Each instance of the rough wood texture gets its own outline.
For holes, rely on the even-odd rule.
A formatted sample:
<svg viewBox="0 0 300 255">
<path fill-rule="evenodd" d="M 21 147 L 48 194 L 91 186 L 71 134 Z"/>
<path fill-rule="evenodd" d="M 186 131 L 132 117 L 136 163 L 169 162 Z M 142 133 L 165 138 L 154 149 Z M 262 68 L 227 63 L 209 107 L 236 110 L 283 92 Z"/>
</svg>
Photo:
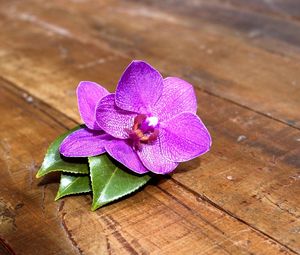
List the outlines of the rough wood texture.
<svg viewBox="0 0 300 255">
<path fill-rule="evenodd" d="M 19 21 L 30 23 L 35 27 L 34 35 L 39 30 L 43 30 L 52 42 L 51 47 L 57 54 L 61 52 L 67 60 L 69 47 L 64 47 L 52 36 L 84 42 L 86 48 L 95 47 L 110 50 L 109 57 L 103 52 L 101 58 L 91 55 L 78 64 L 78 69 L 98 70 L 102 67 L 107 68 L 107 62 L 116 61 L 113 54 L 120 54 L 126 57 L 146 59 L 153 62 L 162 70 L 169 75 L 179 75 L 188 79 L 196 85 L 209 92 L 228 99 L 294 126 L 300 127 L 298 110 L 300 93 L 299 68 L 300 23 L 274 15 L 263 15 L 258 12 L 254 12 L 246 8 L 238 8 L 234 3 L 228 4 L 217 1 L 157 1 L 138 1 L 134 3 L 121 1 L 89 1 L 82 3 L 56 0 L 43 5 L 39 0 L 33 0 L 6 5 L 3 13 L 14 25 Z M 16 31 L 23 31 L 22 27 L 15 26 Z M 26 31 L 19 36 L 30 36 Z M 26 41 L 36 40 L 34 36 Z M 5 37 L 6 44 L 11 40 Z"/>
<path fill-rule="evenodd" d="M 242 0 L 184 1 L 173 0 L 163 1 L 52 1 L 46 2 L 37 0 L 19 1 L 0 1 L 0 76 L 0 112 L 2 120 L 0 130 L 1 145 L 0 158 L 1 165 L 0 180 L 0 253 L 15 254 L 300 254 L 300 114 L 300 57 L 299 44 L 300 40 L 299 3 L 295 1 L 246 1 Z M 171 177 L 158 179 L 142 191 L 116 204 L 109 205 L 93 213 L 89 211 L 90 196 L 65 198 L 59 203 L 52 202 L 58 185 L 51 179 L 39 183 L 34 177 L 49 143 L 59 134 L 80 121 L 76 108 L 75 88 L 80 80 L 93 80 L 113 91 L 122 71 L 132 59 L 145 59 L 168 75 L 180 76 L 194 83 L 199 103 L 199 114 L 212 133 L 214 144 L 211 152 L 203 157 L 181 165 Z"/>
</svg>

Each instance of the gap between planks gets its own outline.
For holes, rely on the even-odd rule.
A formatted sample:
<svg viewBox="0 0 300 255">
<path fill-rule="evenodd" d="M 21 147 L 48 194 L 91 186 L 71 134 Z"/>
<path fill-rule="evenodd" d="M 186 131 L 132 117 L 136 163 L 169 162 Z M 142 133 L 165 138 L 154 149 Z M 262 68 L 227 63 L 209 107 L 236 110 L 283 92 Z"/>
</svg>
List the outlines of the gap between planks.
<svg viewBox="0 0 300 255">
<path fill-rule="evenodd" d="M 2 86 L 11 93 L 26 100 L 24 97 L 25 94 L 32 99 L 28 103 L 49 117 L 63 128 L 68 129 L 72 128 L 71 124 L 72 125 L 77 125 L 81 123 L 79 123 L 62 112 L 61 112 L 42 100 L 36 98 L 25 90 L 8 80 L 0 76 L 0 80 L 4 81 Z M 257 232 L 293 253 L 300 255 L 298 252 L 281 242 L 275 238 L 256 227 L 244 220 L 240 218 L 230 211 L 225 209 L 220 206 L 203 194 L 201 194 L 191 189 L 185 185 L 176 180 L 170 176 L 168 176 L 171 181 L 175 184 L 178 185 L 188 192 L 192 194 L 197 200 L 201 200 L 207 203 L 213 207 L 217 210 L 245 225 L 253 230 Z M 60 115 L 62 118 L 68 121 L 68 124 L 66 125 L 61 121 L 59 121 L 53 116 Z M 246 109 L 251 110 L 247 107 L 241 105 L 225 98 L 220 97 L 222 99 L 230 102 Z M 158 186 L 161 191 L 174 199 L 174 196 L 167 191 Z M 290 126 L 286 123 L 276 119 L 271 118 L 267 115 L 265 116 L 273 120 L 278 121 L 287 125 Z M 186 205 L 183 204 L 177 199 L 174 200 L 179 203 L 188 209 Z M 259 114 L 265 115 L 259 112 L 253 111 Z M 218 95 L 211 95 L 219 98 Z M 298 129 L 297 127 L 291 126 L 293 128 Z M 205 92 L 209 94 L 209 92 Z"/>
<path fill-rule="evenodd" d="M 178 185 L 195 196 L 198 200 L 200 199 L 210 204 L 210 205 L 228 215 L 241 223 L 245 224 L 246 225 L 250 228 L 258 232 L 268 238 L 292 252 L 296 254 L 300 254 L 296 251 L 290 248 L 290 247 L 279 241 L 263 231 L 257 228 L 251 224 L 240 218 L 230 211 L 223 208 L 211 200 L 206 196 L 203 194 L 198 193 L 176 180 L 171 177 L 171 181 Z M 174 198 L 171 194 L 164 190 L 159 187 L 160 190 L 165 193 Z M 179 203 L 180 201 L 175 200 Z"/>
<path fill-rule="evenodd" d="M 244 109 L 248 110 L 272 120 L 283 124 L 297 130 L 300 130 L 300 127 L 298 127 L 294 125 L 280 119 L 274 117 L 268 114 L 254 109 L 248 106 L 241 104 L 230 99 L 219 95 L 215 94 L 214 93 L 199 87 L 195 87 L 194 85 L 194 88 L 209 95 L 220 99 L 224 101 L 228 102 L 237 106 Z"/>
</svg>

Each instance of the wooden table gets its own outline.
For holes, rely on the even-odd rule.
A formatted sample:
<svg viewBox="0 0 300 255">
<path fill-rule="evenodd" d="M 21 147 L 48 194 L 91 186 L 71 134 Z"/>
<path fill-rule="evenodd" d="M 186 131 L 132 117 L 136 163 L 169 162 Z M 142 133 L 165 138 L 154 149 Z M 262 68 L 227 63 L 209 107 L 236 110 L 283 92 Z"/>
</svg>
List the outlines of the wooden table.
<svg viewBox="0 0 300 255">
<path fill-rule="evenodd" d="M 213 254 L 300 254 L 300 2 L 296 0 L 210 0 L 125 1 L 117 0 L 94 1 L 90 0 L 43 0 L 9 1 L 1 0 L 0 5 L 0 114 L 1 118 L 0 135 L 0 237 L 0 254 L 56 254 Z M 172 176 L 159 179 L 139 192 L 119 202 L 104 207 L 95 212 L 90 211 L 90 196 L 74 196 L 53 202 L 58 185 L 53 179 L 36 180 L 34 176 L 40 165 L 49 143 L 58 135 L 80 122 L 76 104 L 75 88 L 80 80 L 96 81 L 113 91 L 122 72 L 132 59 L 144 59 L 168 76 L 178 76 L 194 84 L 199 104 L 198 114 L 208 126 L 213 138 L 212 151 L 204 156 L 182 164 Z"/>
</svg>

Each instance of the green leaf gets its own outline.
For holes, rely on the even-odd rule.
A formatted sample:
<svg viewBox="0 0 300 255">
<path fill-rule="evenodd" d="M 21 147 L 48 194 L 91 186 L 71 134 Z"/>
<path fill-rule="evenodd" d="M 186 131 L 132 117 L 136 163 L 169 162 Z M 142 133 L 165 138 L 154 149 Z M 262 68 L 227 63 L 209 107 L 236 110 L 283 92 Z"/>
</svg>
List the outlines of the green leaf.
<svg viewBox="0 0 300 255">
<path fill-rule="evenodd" d="M 105 154 L 99 156 L 93 157 L 89 157 L 90 173 L 92 186 L 93 196 L 93 200 L 92 209 L 93 211 L 106 204 L 122 197 L 135 191 L 149 181 L 151 177 L 147 174 L 141 175 L 136 174 L 127 170 L 111 159 Z"/>
<path fill-rule="evenodd" d="M 83 176 L 79 176 L 62 174 L 61 176 L 59 189 L 56 196 L 55 200 L 57 200 L 64 196 L 74 194 L 90 192 L 91 190 L 90 184 L 90 180 L 88 175 Z"/>
<path fill-rule="evenodd" d="M 64 134 L 58 137 L 49 147 L 47 151 L 43 162 L 41 167 L 37 173 L 35 177 L 39 178 L 51 172 L 58 171 L 81 174 L 87 174 L 89 173 L 87 160 L 84 158 L 67 158 L 60 155 L 59 151 L 59 147 L 62 142 L 68 135 L 77 130 L 84 127 L 83 125 L 76 127 Z"/>
</svg>

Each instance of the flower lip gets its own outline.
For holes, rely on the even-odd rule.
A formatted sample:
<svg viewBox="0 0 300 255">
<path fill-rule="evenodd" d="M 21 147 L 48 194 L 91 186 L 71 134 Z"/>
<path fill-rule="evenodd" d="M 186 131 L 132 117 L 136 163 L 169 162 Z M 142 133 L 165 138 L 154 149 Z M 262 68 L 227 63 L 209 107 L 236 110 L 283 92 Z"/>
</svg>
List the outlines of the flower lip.
<svg viewBox="0 0 300 255">
<path fill-rule="evenodd" d="M 140 114 L 135 117 L 134 122 L 132 129 L 128 129 L 124 130 L 128 133 L 128 137 L 131 142 L 133 147 L 137 150 L 141 150 L 141 143 L 151 143 L 155 141 L 158 137 L 159 133 L 159 121 L 157 117 L 153 116 L 148 116 L 144 114 Z"/>
<path fill-rule="evenodd" d="M 153 116 L 146 116 L 142 118 L 144 119 L 143 120 L 140 124 L 139 122 L 139 129 L 145 133 L 153 132 L 156 127 L 157 129 L 159 125 L 159 121 L 157 117 Z M 139 114 L 138 116 L 140 116 Z"/>
</svg>

